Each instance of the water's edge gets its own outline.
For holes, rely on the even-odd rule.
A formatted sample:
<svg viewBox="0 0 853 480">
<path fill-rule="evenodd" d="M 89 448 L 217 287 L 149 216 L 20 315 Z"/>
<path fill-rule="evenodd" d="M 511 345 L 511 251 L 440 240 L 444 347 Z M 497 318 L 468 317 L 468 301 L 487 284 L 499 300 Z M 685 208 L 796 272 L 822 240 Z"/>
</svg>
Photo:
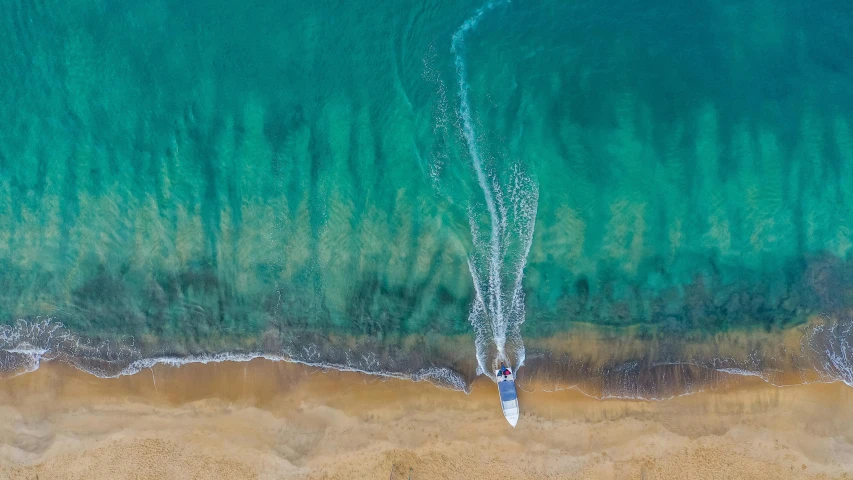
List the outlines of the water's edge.
<svg viewBox="0 0 853 480">
<path fill-rule="evenodd" d="M 802 327 L 774 333 L 740 332 L 674 347 L 671 341 L 640 340 L 623 332 L 609 332 L 593 328 L 529 342 L 527 364 L 519 373 L 519 387 L 549 391 L 574 390 L 591 397 L 648 400 L 661 400 L 732 385 L 746 377 L 754 377 L 779 387 L 799 384 L 841 382 L 853 387 L 852 323 L 819 318 Z M 42 319 L 29 322 L 21 320 L 14 325 L 0 327 L 0 369 L 6 378 L 36 371 L 43 362 L 62 362 L 101 378 L 114 378 L 138 373 L 156 366 L 178 367 L 183 365 L 249 361 L 259 359 L 417 382 L 425 381 L 442 388 L 469 393 L 477 373 L 476 364 L 472 361 L 470 337 L 434 339 L 414 338 L 395 346 L 381 346 L 369 339 L 329 338 L 322 342 L 257 345 L 243 350 L 182 354 L 155 352 L 152 347 L 139 345 L 133 340 L 95 342 L 74 334 L 54 319 Z M 753 349 L 743 348 L 749 342 Z"/>
</svg>

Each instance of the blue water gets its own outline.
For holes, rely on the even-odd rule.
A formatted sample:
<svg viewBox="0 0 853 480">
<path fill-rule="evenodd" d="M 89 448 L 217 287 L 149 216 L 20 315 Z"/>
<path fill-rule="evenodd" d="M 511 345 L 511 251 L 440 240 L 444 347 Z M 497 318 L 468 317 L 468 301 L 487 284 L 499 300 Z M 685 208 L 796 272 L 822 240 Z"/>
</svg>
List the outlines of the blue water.
<svg viewBox="0 0 853 480">
<path fill-rule="evenodd" d="M 260 354 L 402 376 L 439 371 L 456 386 L 503 358 L 533 378 L 592 384 L 598 393 L 650 395 L 683 391 L 719 381 L 720 372 L 798 371 L 805 378 L 844 379 L 850 330 L 844 327 L 851 305 L 853 197 L 853 6 L 831 1 L 612 2 L 309 2 L 10 0 L 0 20 L 0 318 L 0 364 L 12 372 L 32 368 L 37 359 L 60 358 L 102 375 L 120 374 L 137 361 Z"/>
</svg>

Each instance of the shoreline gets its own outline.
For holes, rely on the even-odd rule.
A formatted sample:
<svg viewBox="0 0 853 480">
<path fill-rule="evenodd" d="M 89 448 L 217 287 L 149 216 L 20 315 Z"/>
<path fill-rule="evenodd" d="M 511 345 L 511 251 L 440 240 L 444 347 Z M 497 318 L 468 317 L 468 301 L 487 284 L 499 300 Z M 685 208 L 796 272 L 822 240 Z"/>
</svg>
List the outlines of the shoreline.
<svg viewBox="0 0 853 480">
<path fill-rule="evenodd" d="M 809 322 L 794 328 L 767 332 L 734 330 L 713 335 L 671 341 L 661 336 L 644 337 L 633 330 L 616 330 L 580 324 L 569 331 L 547 337 L 526 339 L 527 356 L 520 382 L 522 386 L 547 385 L 550 390 L 577 389 L 594 398 L 664 399 L 740 383 L 743 376 L 753 376 L 777 386 L 839 381 L 853 385 L 848 369 L 837 361 L 844 362 L 849 323 L 814 316 Z M 0 379 L 28 373 L 39 368 L 39 362 L 66 363 L 95 376 L 109 378 L 137 374 L 156 365 L 177 367 L 182 365 L 250 361 L 258 359 L 417 381 L 427 381 L 450 389 L 468 391 L 478 378 L 469 336 L 449 337 L 409 336 L 399 341 L 397 346 L 366 343 L 358 337 L 335 337 L 326 345 L 307 344 L 279 350 L 270 345 L 232 351 L 190 354 L 149 353 L 119 344 L 96 344 L 65 329 L 61 323 L 48 320 L 33 324 L 22 322 L 7 328 L 0 343 Z"/>
<path fill-rule="evenodd" d="M 141 470 L 146 478 L 190 478 L 202 470 L 210 478 L 307 479 L 388 478 L 392 465 L 400 475 L 412 470 L 414 479 L 479 478 L 499 468 L 514 478 L 668 478 L 686 471 L 710 478 L 732 478 L 731 471 L 742 473 L 741 478 L 853 478 L 853 389 L 839 382 L 778 388 L 747 376 L 735 385 L 661 401 L 612 399 L 597 400 L 574 390 L 546 392 L 543 385 L 519 392 L 522 414 L 517 429 L 509 428 L 501 414 L 493 384 L 482 376 L 473 382 L 470 395 L 427 384 L 255 359 L 246 363 L 190 364 L 175 368 L 162 365 L 128 376 L 102 380 L 65 364 L 45 363 L 36 372 L 0 381 L 0 473 L 5 478 L 133 478 Z"/>
</svg>

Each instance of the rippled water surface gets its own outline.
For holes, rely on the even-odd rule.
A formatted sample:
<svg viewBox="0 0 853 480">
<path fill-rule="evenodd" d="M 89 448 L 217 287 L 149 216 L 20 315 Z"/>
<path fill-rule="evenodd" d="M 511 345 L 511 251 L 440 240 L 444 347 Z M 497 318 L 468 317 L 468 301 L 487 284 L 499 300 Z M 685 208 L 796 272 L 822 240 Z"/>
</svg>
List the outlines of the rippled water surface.
<svg viewBox="0 0 853 480">
<path fill-rule="evenodd" d="M 526 365 L 527 377 L 563 385 L 589 384 L 596 394 L 657 397 L 694 390 L 728 375 L 760 375 L 775 382 L 789 371 L 804 381 L 841 379 L 853 384 L 848 313 L 853 303 L 853 35 L 853 8 L 845 1 L 685 1 L 391 2 L 9 0 L 0 19 L 0 318 L 0 366 L 14 373 L 34 368 L 41 359 L 59 357 L 102 375 L 118 375 L 159 358 L 210 359 L 251 353 L 464 384 L 498 357 Z"/>
</svg>

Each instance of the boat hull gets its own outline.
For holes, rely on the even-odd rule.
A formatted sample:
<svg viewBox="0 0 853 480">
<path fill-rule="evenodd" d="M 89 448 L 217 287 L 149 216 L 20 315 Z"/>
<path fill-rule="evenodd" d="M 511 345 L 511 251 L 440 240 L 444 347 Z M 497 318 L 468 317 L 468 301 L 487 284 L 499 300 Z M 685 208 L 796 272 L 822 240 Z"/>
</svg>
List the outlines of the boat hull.
<svg viewBox="0 0 853 480">
<path fill-rule="evenodd" d="M 495 373 L 497 381 L 502 410 L 505 417 L 511 426 L 515 427 L 518 421 L 520 414 L 519 404 L 514 380 L 514 376 L 511 372 L 505 376 L 501 370 L 497 370 Z"/>
</svg>

